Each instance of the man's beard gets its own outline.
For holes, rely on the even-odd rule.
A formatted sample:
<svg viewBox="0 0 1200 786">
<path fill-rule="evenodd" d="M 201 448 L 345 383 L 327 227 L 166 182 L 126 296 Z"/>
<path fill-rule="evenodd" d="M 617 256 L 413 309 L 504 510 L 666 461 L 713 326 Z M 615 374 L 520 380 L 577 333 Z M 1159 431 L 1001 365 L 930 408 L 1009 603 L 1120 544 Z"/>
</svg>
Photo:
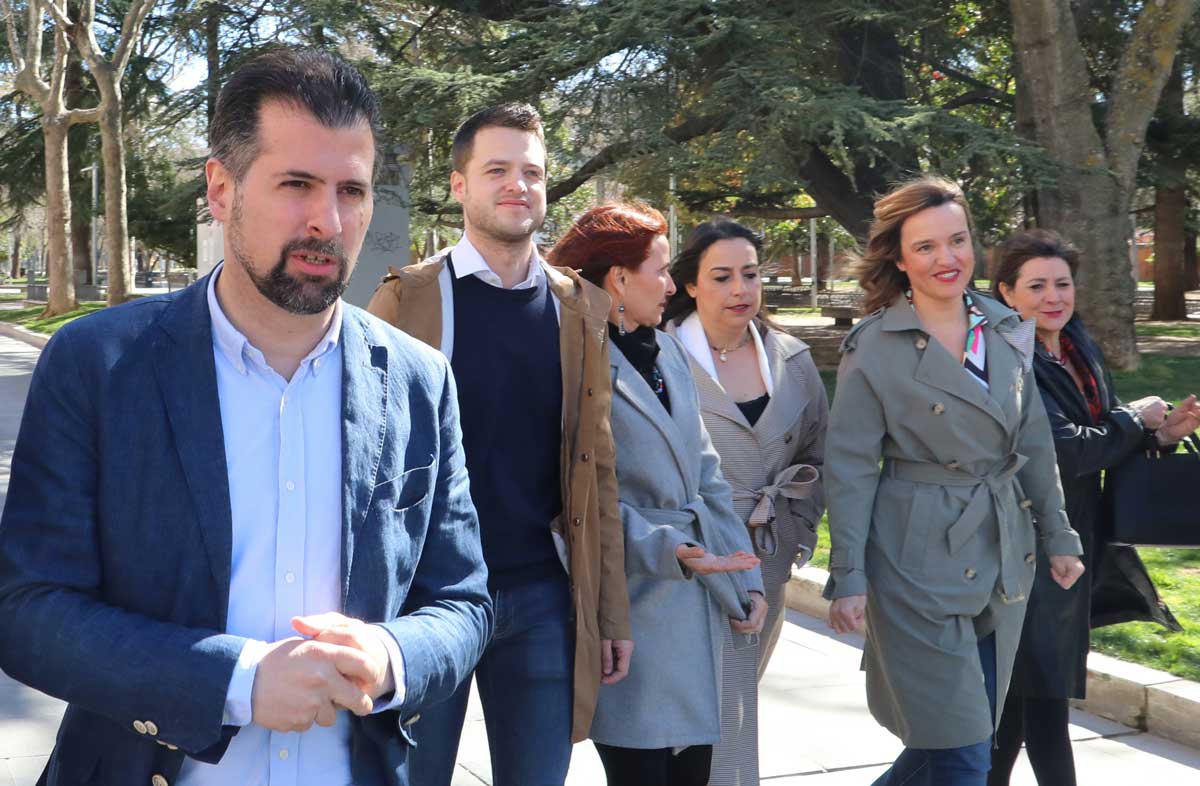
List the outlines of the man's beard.
<svg viewBox="0 0 1200 786">
<path fill-rule="evenodd" d="M 231 251 L 260 293 L 271 302 L 290 313 L 306 315 L 321 313 L 334 304 L 346 289 L 348 277 L 348 263 L 342 243 L 338 239 L 321 240 L 310 238 L 289 241 L 283 248 L 278 262 L 263 276 L 255 272 L 243 244 L 241 200 L 236 197 L 230 229 Z M 301 274 L 295 277 L 288 273 L 286 267 L 288 257 L 300 250 L 324 255 L 333 259 L 337 266 L 336 276 L 331 280 L 324 277 Z"/>
</svg>

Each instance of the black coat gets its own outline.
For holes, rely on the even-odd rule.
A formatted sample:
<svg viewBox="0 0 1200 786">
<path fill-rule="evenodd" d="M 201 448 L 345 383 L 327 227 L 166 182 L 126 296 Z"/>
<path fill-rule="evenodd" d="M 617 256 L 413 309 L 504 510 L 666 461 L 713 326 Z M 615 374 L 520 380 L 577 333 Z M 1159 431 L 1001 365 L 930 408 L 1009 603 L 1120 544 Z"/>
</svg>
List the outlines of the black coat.
<svg viewBox="0 0 1200 786">
<path fill-rule="evenodd" d="M 1015 694 L 1047 698 L 1084 698 L 1086 685 L 1086 666 L 1090 628 L 1136 620 L 1155 621 L 1174 631 L 1181 629 L 1168 608 L 1162 603 L 1135 549 L 1104 542 L 1103 535 L 1111 511 L 1102 496 L 1101 471 L 1117 465 L 1146 444 L 1147 435 L 1133 411 L 1120 405 L 1099 349 L 1076 318 L 1062 330 L 1085 357 L 1097 384 L 1103 414 L 1094 425 L 1084 397 L 1065 368 L 1054 361 L 1039 341 L 1034 363 L 1035 375 L 1052 428 L 1069 521 L 1083 539 L 1085 573 L 1071 590 L 1062 590 L 1050 576 L 1048 558 L 1039 547 L 1037 572 L 1015 665 L 1011 689 Z"/>
</svg>

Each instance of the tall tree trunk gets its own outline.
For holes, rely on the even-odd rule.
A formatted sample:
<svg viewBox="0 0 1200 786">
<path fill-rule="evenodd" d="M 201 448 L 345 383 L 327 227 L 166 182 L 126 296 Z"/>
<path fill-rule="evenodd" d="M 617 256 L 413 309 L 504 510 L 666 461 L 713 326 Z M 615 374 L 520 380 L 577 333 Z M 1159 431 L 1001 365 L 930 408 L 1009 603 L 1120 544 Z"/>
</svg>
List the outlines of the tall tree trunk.
<svg viewBox="0 0 1200 786">
<path fill-rule="evenodd" d="M 21 269 L 20 259 L 22 240 L 22 235 L 23 225 L 20 223 L 16 223 L 13 228 L 12 252 L 11 261 L 11 277 L 14 281 L 19 278 L 21 274 L 20 267 Z"/>
<path fill-rule="evenodd" d="M 90 177 L 81 171 L 88 165 L 89 124 L 73 125 L 68 133 L 68 165 L 71 196 L 71 251 L 76 284 L 91 284 L 91 247 L 90 224 L 91 220 Z M 64 98 L 67 106 L 81 106 L 85 99 L 83 63 L 73 49 L 68 62 L 64 83 Z"/>
<path fill-rule="evenodd" d="M 1159 107 L 1159 118 L 1164 129 L 1163 139 L 1155 144 L 1160 162 L 1155 207 L 1154 273 L 1155 295 L 1152 318 L 1159 320 L 1186 320 L 1184 261 L 1185 226 L 1187 207 L 1186 180 L 1186 162 L 1180 161 L 1177 153 L 1178 141 L 1178 128 L 1184 120 L 1184 95 L 1181 63 L 1177 61 L 1165 86 Z"/>
<path fill-rule="evenodd" d="M 1017 89 L 1029 91 L 1038 142 L 1062 165 L 1055 186 L 1039 194 L 1040 225 L 1063 232 L 1082 248 L 1084 262 L 1078 275 L 1079 308 L 1110 363 L 1120 368 L 1136 368 L 1138 361 L 1134 329 L 1134 283 L 1129 264 L 1129 208 L 1146 129 L 1171 69 L 1183 25 L 1193 14 L 1198 0 L 1175 0 L 1171 3 L 1146 3 L 1139 13 L 1108 98 L 1107 127 L 1102 135 L 1093 120 L 1088 68 L 1068 0 L 1011 0 L 1015 52 L 1023 79 Z"/>
<path fill-rule="evenodd" d="M 1197 250 L 1198 235 L 1196 231 L 1191 229 L 1185 229 L 1185 240 L 1183 250 L 1184 273 L 1185 289 L 1189 291 L 1200 288 L 1200 267 L 1198 267 Z"/>
<path fill-rule="evenodd" d="M 104 96 L 99 124 L 104 180 L 105 248 L 108 264 L 107 302 L 110 306 L 126 302 L 132 289 L 127 208 L 127 194 L 121 88 L 109 74 L 94 74 L 96 82 Z"/>
<path fill-rule="evenodd" d="M 43 115 L 42 126 L 45 145 L 46 218 L 48 249 L 49 295 L 44 315 L 51 316 L 65 314 L 77 308 L 73 269 L 67 241 L 70 228 L 71 200 L 68 185 L 68 118 L 62 114 L 52 118 Z"/>
</svg>

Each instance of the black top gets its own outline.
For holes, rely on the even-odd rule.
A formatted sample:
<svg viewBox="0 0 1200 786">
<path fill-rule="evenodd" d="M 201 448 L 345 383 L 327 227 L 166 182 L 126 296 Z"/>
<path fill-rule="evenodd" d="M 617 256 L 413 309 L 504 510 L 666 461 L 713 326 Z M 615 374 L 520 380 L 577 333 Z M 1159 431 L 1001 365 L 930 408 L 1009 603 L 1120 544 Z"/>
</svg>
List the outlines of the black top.
<svg viewBox="0 0 1200 786">
<path fill-rule="evenodd" d="M 669 414 L 670 403 L 664 380 L 655 364 L 660 349 L 657 340 L 655 327 L 643 326 L 622 336 L 617 326 L 609 323 L 609 335 L 612 342 L 635 368 L 650 387 Z"/>
<path fill-rule="evenodd" d="M 549 525 L 562 509 L 560 468 L 562 403 L 562 382 L 558 319 L 552 294 L 544 277 L 537 287 L 512 290 L 489 285 L 472 274 L 458 279 L 449 260 L 454 298 L 454 343 L 451 363 L 457 387 L 466 463 L 470 479 L 471 496 L 479 516 L 482 547 L 492 589 L 510 587 L 563 573 Z"/>
<path fill-rule="evenodd" d="M 764 394 L 761 396 L 751 400 L 739 402 L 735 402 L 752 427 L 757 421 L 762 415 L 769 402 L 770 398 L 769 394 Z"/>
</svg>

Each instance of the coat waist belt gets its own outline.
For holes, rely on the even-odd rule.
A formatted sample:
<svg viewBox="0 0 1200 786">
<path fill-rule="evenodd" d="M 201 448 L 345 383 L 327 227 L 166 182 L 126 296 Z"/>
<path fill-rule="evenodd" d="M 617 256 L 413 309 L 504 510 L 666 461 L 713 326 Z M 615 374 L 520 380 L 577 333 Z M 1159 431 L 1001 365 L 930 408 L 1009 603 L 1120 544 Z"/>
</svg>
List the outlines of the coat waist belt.
<svg viewBox="0 0 1200 786">
<path fill-rule="evenodd" d="M 779 471 L 769 484 L 756 491 L 733 484 L 733 502 L 753 501 L 755 505 L 747 522 L 755 549 L 765 555 L 772 556 L 776 553 L 778 541 L 776 526 L 776 498 L 781 496 L 788 499 L 802 500 L 811 497 L 819 480 L 819 471 L 809 464 L 793 464 Z"/>
<path fill-rule="evenodd" d="M 906 481 L 956 487 L 973 487 L 974 491 L 966 507 L 947 532 L 947 543 L 951 554 L 956 553 L 987 519 L 989 510 L 994 510 L 997 516 L 1000 545 L 1001 576 L 1001 599 L 1006 603 L 1016 603 L 1026 599 L 1020 585 L 1019 562 L 1011 552 L 1009 526 L 1020 518 L 1014 507 L 1016 496 L 1011 487 L 1017 473 L 1027 461 L 1027 456 L 1012 452 L 984 475 L 976 475 L 959 468 L 931 463 L 898 459 L 886 459 L 884 470 L 886 476 Z"/>
</svg>

